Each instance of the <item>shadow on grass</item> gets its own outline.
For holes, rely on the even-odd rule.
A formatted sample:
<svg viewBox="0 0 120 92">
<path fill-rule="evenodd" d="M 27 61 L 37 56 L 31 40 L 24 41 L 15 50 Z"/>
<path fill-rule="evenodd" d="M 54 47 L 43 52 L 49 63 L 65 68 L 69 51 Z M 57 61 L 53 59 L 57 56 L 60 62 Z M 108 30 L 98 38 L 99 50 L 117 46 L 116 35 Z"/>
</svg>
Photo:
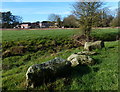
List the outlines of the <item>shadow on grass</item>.
<svg viewBox="0 0 120 92">
<path fill-rule="evenodd" d="M 110 47 L 108 47 L 108 49 L 111 48 L 116 48 L 112 46 Z"/>
<path fill-rule="evenodd" d="M 94 72 L 98 72 L 99 71 L 99 67 L 94 67 L 93 70 Z"/>
<path fill-rule="evenodd" d="M 103 62 L 99 59 L 94 59 L 95 63 L 95 64 L 99 64 Z"/>
<path fill-rule="evenodd" d="M 82 78 L 82 76 L 91 72 L 91 68 L 89 66 L 85 65 L 79 65 L 77 66 L 72 68 L 71 73 L 71 77 L 77 76 L 81 76 Z"/>
</svg>

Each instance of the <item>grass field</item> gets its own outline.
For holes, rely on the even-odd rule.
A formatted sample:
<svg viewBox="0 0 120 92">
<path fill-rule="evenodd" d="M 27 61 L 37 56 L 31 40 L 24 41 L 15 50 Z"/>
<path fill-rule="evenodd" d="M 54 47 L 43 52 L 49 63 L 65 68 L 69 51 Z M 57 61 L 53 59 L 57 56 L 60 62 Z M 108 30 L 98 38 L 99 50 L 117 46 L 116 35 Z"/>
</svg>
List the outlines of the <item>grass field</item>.
<svg viewBox="0 0 120 92">
<path fill-rule="evenodd" d="M 17 41 L 26 40 L 37 39 L 50 38 L 48 39 L 52 38 L 50 39 L 63 38 L 68 38 L 68 37 L 73 35 L 75 34 L 79 34 L 81 33 L 80 29 L 54 29 L 50 30 L 25 30 L 15 31 L 15 30 L 11 32 L 12 31 L 7 31 L 3 30 L 2 33 L 2 40 L 5 41 Z M 118 30 L 117 28 L 115 29 L 109 28 L 111 29 L 94 29 L 93 31 L 93 35 L 94 35 L 100 38 L 101 37 L 103 36 L 101 35 L 112 34 L 110 35 L 117 34 L 118 34 Z"/>
<path fill-rule="evenodd" d="M 3 36 L 1 37 L 3 37 L 3 41 L 13 41 L 26 40 L 37 39 L 50 38 L 48 39 L 52 38 L 50 39 L 61 38 L 66 38 L 73 35 L 75 33 L 79 31 L 79 29 L 54 29 L 50 30 L 25 30 L 15 31 L 15 30 L 11 32 L 12 31 L 2 31 Z"/>
<path fill-rule="evenodd" d="M 96 60 L 96 64 L 92 66 L 80 66 L 73 68 L 72 73 L 71 75 L 65 78 L 61 78 L 52 83 L 48 83 L 47 85 L 43 85 L 37 88 L 31 90 L 53 90 L 51 91 L 58 90 L 108 90 L 117 90 L 118 88 L 118 41 L 111 41 L 112 40 L 115 40 L 114 35 L 116 38 L 116 34 L 118 34 L 118 30 L 116 29 L 94 29 L 92 35 L 97 37 L 99 39 L 105 39 L 109 40 L 110 38 L 109 42 L 105 41 L 105 48 L 104 48 L 100 50 L 94 50 L 100 54 L 98 54 L 94 56 L 91 56 Z M 3 58 L 2 62 L 3 66 L 2 83 L 3 90 L 26 90 L 25 85 L 25 74 L 29 66 L 33 65 L 34 64 L 39 64 L 43 62 L 45 62 L 52 59 L 56 57 L 60 57 L 65 59 L 70 55 L 73 53 L 78 52 L 83 50 L 83 47 L 73 47 L 71 48 L 66 48 L 62 50 L 55 52 L 52 53 L 47 51 L 42 54 L 41 55 L 41 50 L 39 50 L 35 52 L 27 52 L 26 54 L 22 55 L 16 55 L 4 58 Z M 11 31 L 2 31 L 3 35 L 2 34 L 3 46 L 8 46 L 5 50 L 14 47 L 14 45 L 18 46 L 17 45 L 16 43 L 21 42 L 23 46 L 24 45 L 31 45 L 36 46 L 35 42 L 37 45 L 44 44 L 46 47 L 45 43 L 50 43 L 54 40 L 57 40 L 57 45 L 58 43 L 60 44 L 64 43 L 63 45 L 73 44 L 67 39 L 70 39 L 73 34 L 78 34 L 79 29 L 57 30 L 59 29 L 56 30 L 31 30 Z M 57 46 L 53 44 L 49 44 L 49 46 L 53 46 L 55 47 Z M 9 46 L 8 45 L 13 43 L 15 43 L 13 45 Z M 7 45 L 4 45 L 4 43 L 7 44 Z M 111 34 L 110 36 L 108 35 Z M 32 42 L 33 44 L 30 43 Z M 57 49 L 59 48 L 54 48 Z"/>
</svg>

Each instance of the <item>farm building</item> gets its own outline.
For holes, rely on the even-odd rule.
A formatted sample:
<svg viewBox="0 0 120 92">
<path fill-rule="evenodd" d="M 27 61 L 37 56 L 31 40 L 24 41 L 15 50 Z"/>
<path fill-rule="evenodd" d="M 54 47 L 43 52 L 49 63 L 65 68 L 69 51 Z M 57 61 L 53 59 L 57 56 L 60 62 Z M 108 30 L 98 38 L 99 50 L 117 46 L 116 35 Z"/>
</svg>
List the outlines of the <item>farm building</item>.
<svg viewBox="0 0 120 92">
<path fill-rule="evenodd" d="M 50 28 L 51 26 L 55 26 L 56 24 L 57 23 L 53 23 L 49 21 L 44 21 L 40 22 L 36 22 L 32 23 L 28 22 L 20 23 L 20 24 L 15 26 L 14 28 L 27 28 L 25 29 L 32 28 Z M 56 27 L 57 27 L 57 26 L 56 25 Z"/>
<path fill-rule="evenodd" d="M 14 28 L 30 28 L 31 24 L 30 22 L 28 23 L 21 23 L 15 26 Z"/>
</svg>

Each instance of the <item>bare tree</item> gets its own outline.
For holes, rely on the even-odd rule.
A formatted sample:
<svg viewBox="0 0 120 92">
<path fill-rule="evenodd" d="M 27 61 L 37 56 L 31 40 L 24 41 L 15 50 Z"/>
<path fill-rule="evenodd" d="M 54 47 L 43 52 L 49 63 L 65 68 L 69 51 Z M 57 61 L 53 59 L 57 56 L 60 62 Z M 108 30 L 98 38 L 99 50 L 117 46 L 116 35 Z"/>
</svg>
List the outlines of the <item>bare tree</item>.
<svg viewBox="0 0 120 92">
<path fill-rule="evenodd" d="M 104 4 L 101 2 L 84 2 L 78 1 L 80 2 L 75 2 L 77 3 L 73 4 L 73 13 L 77 16 L 78 20 L 79 18 L 80 26 L 84 34 L 87 38 L 87 41 L 89 41 L 90 33 L 92 29 L 93 22 L 95 22 L 96 17 L 98 17 L 100 13 L 99 11 L 101 10 L 101 6 Z"/>
<path fill-rule="evenodd" d="M 50 21 L 56 26 L 55 22 L 56 24 L 57 22 L 57 26 L 60 27 L 62 26 L 61 16 L 56 14 L 51 14 L 48 16 L 48 20 Z"/>
<path fill-rule="evenodd" d="M 114 27 L 120 27 L 120 20 L 119 22 L 120 18 L 120 8 L 116 9 L 116 15 L 112 21 L 111 22 L 111 26 Z"/>
<path fill-rule="evenodd" d="M 48 16 L 48 20 L 53 22 L 57 22 L 58 19 L 62 17 L 61 16 L 56 14 L 51 14 Z"/>
</svg>

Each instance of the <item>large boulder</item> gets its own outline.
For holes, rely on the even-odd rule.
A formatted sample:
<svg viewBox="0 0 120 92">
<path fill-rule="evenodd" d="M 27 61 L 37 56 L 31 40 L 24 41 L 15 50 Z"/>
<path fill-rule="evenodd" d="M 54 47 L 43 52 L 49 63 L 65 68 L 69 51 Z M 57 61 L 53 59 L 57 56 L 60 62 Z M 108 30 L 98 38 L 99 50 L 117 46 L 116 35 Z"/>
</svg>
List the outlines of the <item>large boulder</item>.
<svg viewBox="0 0 120 92">
<path fill-rule="evenodd" d="M 94 49 L 100 49 L 104 47 L 104 42 L 102 41 L 96 41 L 94 42 L 85 42 L 84 49 L 90 51 Z"/>
<path fill-rule="evenodd" d="M 33 88 L 44 83 L 45 83 L 49 82 L 53 80 L 57 77 L 64 76 L 64 74 L 69 74 L 70 69 L 69 71 L 70 67 L 71 69 L 71 63 L 68 61 L 61 58 L 56 58 L 54 59 L 41 64 L 37 64 L 29 67 L 26 74 L 27 87 L 29 88 L 29 87 Z"/>
<path fill-rule="evenodd" d="M 77 54 L 73 54 L 68 57 L 67 60 L 71 62 L 71 66 L 74 67 L 80 64 L 81 64 L 84 65 L 82 64 L 86 65 L 90 65 L 94 64 L 94 61 L 90 56 L 86 55 L 80 55 L 76 53 Z"/>
</svg>

